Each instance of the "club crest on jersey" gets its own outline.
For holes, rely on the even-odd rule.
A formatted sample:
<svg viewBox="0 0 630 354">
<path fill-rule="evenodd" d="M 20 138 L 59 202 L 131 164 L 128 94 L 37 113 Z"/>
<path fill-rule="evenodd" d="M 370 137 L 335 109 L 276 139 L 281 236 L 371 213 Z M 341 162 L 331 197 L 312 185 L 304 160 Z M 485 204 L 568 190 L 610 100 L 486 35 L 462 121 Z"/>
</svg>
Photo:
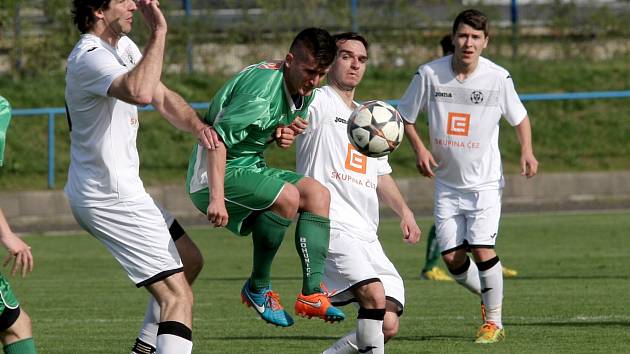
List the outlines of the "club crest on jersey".
<svg viewBox="0 0 630 354">
<path fill-rule="evenodd" d="M 484 98 L 483 93 L 480 91 L 473 91 L 470 98 L 473 103 L 475 104 L 479 104 L 483 102 Z"/>
</svg>

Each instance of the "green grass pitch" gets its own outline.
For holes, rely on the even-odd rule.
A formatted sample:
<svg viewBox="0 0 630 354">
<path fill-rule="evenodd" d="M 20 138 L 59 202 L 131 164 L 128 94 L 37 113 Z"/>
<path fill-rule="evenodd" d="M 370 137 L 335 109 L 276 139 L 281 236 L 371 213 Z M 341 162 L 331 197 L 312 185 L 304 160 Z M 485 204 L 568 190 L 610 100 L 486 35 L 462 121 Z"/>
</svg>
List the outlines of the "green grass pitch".
<svg viewBox="0 0 630 354">
<path fill-rule="evenodd" d="M 407 297 L 399 335 L 387 345 L 388 353 L 630 353 L 630 217 L 625 213 L 507 215 L 503 216 L 497 248 L 503 263 L 518 270 L 520 277 L 505 281 L 504 320 L 508 338 L 502 343 L 482 347 L 472 342 L 479 323 L 479 300 L 457 284 L 422 281 L 417 277 L 424 258 L 425 242 L 412 247 L 402 243 L 396 220 L 383 222 L 380 234 L 385 249 L 405 280 Z M 136 289 L 103 246 L 91 237 L 82 235 L 29 236 L 25 239 L 33 247 L 36 263 L 35 271 L 25 279 L 12 278 L 12 284 L 22 304 L 32 317 L 39 352 L 51 354 L 92 353 L 128 353 L 143 317 L 147 296 L 146 290 Z M 195 298 L 193 340 L 195 353 L 317 353 L 353 328 L 356 311 L 352 305 L 344 308 L 349 317 L 344 323 L 332 325 L 322 321 L 297 318 L 294 326 L 286 329 L 275 328 L 260 321 L 253 311 L 240 304 L 239 291 L 251 268 L 251 240 L 207 227 L 188 230 L 205 255 L 205 267 L 194 287 Z M 301 275 L 291 232 L 276 259 L 273 272 L 274 287 L 291 313 L 295 297 L 300 288 Z M 419 219 L 421 227 L 428 233 L 430 219 Z"/>
</svg>

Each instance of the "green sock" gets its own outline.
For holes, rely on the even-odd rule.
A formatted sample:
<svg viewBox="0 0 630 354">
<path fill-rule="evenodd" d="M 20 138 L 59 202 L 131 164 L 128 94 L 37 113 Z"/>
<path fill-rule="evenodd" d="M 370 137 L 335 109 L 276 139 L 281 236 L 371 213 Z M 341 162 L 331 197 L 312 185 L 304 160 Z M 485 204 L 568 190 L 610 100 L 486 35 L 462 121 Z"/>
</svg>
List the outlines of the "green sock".
<svg viewBox="0 0 630 354">
<path fill-rule="evenodd" d="M 36 354 L 35 344 L 32 336 L 31 338 L 27 338 L 7 345 L 3 348 L 5 354 Z"/>
<path fill-rule="evenodd" d="M 424 267 L 422 270 L 422 272 L 430 271 L 433 267 L 437 266 L 441 256 L 439 250 L 436 238 L 436 228 L 434 224 L 430 230 L 427 242 L 426 259 Z"/>
<path fill-rule="evenodd" d="M 322 291 L 320 286 L 323 276 L 325 259 L 327 255 L 330 235 L 330 220 L 326 217 L 321 216 L 306 212 L 302 212 L 298 220 L 295 235 L 295 245 L 302 264 L 303 277 L 302 294 L 308 295 Z"/>
<path fill-rule="evenodd" d="M 274 257 L 281 244 L 287 229 L 292 221 L 269 211 L 265 211 L 257 216 L 252 226 L 253 254 L 253 266 L 250 281 L 250 288 L 256 292 L 266 287 L 270 286 L 270 280 L 271 268 Z"/>
</svg>

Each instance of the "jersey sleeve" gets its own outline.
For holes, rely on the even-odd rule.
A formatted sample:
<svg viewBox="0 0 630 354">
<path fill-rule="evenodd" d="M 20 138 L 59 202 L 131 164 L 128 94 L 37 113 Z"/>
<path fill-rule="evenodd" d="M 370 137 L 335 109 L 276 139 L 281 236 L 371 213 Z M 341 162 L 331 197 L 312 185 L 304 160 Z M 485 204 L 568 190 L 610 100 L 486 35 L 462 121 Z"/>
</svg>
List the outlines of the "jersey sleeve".
<svg viewBox="0 0 630 354">
<path fill-rule="evenodd" d="M 376 159 L 377 167 L 377 174 L 378 176 L 390 174 L 392 173 L 392 169 L 389 163 L 388 162 L 388 156 L 386 155 L 387 156 L 383 156 Z"/>
<path fill-rule="evenodd" d="M 418 115 L 426 106 L 428 93 L 426 89 L 426 74 L 422 71 L 422 67 L 420 67 L 412 79 L 406 91 L 402 97 L 397 108 L 404 120 L 409 123 L 415 123 Z"/>
<path fill-rule="evenodd" d="M 115 79 L 129 71 L 129 69 L 119 62 L 117 58 L 112 53 L 106 49 L 101 47 L 94 47 L 96 48 L 86 51 L 78 62 L 77 72 L 78 74 L 78 80 L 83 90 L 95 95 L 106 97 L 110 86 Z"/>
<path fill-rule="evenodd" d="M 520 124 L 527 114 L 527 112 L 516 92 L 513 81 L 510 75 L 506 74 L 504 77 L 502 82 L 503 86 L 500 99 L 500 106 L 503 115 L 509 123 L 513 126 Z"/>
<path fill-rule="evenodd" d="M 269 114 L 270 106 L 269 101 L 254 95 L 246 94 L 239 94 L 234 97 L 229 104 L 220 111 L 212 121 L 207 115 L 205 120 L 211 123 L 217 133 L 222 139 L 228 149 L 245 139 L 248 134 L 248 128 L 252 125 L 256 125 L 270 118 Z"/>
</svg>

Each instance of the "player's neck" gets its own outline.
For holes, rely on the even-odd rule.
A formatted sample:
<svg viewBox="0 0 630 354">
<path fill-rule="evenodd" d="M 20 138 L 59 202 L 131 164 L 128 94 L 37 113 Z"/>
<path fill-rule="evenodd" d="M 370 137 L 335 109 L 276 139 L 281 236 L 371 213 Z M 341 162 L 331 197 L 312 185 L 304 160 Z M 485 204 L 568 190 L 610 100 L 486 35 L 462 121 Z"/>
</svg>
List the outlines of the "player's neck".
<svg viewBox="0 0 630 354">
<path fill-rule="evenodd" d="M 114 33 L 109 27 L 103 26 L 98 26 L 98 22 L 92 30 L 87 33 L 89 33 L 100 38 L 100 39 L 114 48 L 116 48 L 118 41 L 123 34 Z"/>
<path fill-rule="evenodd" d="M 345 89 L 341 87 L 340 87 L 334 83 L 331 83 L 330 87 L 331 86 L 344 102 L 350 109 L 354 109 L 354 93 L 355 89 L 353 88 L 349 89 Z"/>
<path fill-rule="evenodd" d="M 479 63 L 479 60 L 476 60 L 471 63 L 467 64 L 460 60 L 457 60 L 454 55 L 451 59 L 451 67 L 453 72 L 458 80 L 462 81 L 468 78 L 476 69 Z"/>
</svg>

